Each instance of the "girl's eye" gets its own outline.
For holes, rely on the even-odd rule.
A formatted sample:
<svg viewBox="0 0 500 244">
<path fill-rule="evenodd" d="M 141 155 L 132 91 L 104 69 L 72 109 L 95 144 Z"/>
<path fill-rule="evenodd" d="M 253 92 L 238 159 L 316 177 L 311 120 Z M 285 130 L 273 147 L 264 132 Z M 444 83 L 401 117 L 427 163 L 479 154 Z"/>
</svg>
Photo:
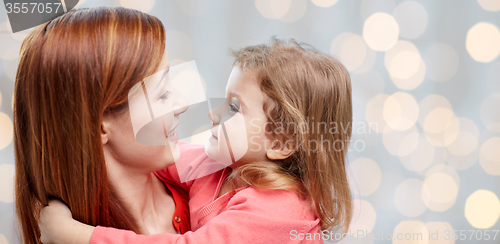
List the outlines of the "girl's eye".
<svg viewBox="0 0 500 244">
<path fill-rule="evenodd" d="M 230 108 L 230 111 L 235 113 L 239 112 L 239 106 L 235 103 L 233 102 L 229 104 Z"/>
<path fill-rule="evenodd" d="M 170 94 L 170 93 L 168 90 L 165 94 L 160 97 L 160 99 L 165 100 L 167 100 Z"/>
</svg>

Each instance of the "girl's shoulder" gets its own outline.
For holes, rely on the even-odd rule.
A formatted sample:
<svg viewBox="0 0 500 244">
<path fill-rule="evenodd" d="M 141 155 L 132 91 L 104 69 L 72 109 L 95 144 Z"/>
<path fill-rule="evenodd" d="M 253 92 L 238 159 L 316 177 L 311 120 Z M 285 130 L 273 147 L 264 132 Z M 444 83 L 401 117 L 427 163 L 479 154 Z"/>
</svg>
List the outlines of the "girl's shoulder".
<svg viewBox="0 0 500 244">
<path fill-rule="evenodd" d="M 311 206 L 310 202 L 306 199 L 301 198 L 298 194 L 292 191 L 279 189 L 266 189 L 250 186 L 242 189 L 236 192 L 227 205 L 240 210 L 245 210 L 278 216 L 285 219 L 316 220 L 318 219 Z"/>
</svg>

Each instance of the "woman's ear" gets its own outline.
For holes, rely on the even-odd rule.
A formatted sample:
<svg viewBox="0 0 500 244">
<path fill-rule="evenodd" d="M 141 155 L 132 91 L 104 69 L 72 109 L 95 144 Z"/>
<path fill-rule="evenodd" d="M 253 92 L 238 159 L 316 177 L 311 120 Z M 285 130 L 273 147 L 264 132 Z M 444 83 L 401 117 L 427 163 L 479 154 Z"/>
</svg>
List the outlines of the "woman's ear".
<svg viewBox="0 0 500 244">
<path fill-rule="evenodd" d="M 104 145 L 109 141 L 110 131 L 109 129 L 110 123 L 104 119 L 103 120 L 101 124 L 101 140 L 103 145 Z"/>
<path fill-rule="evenodd" d="M 267 150 L 266 154 L 269 159 L 274 160 L 280 160 L 285 159 L 292 155 L 295 151 L 296 150 L 294 141 L 288 140 L 284 142 L 284 143 L 279 140 L 274 140 L 270 149 Z"/>
</svg>

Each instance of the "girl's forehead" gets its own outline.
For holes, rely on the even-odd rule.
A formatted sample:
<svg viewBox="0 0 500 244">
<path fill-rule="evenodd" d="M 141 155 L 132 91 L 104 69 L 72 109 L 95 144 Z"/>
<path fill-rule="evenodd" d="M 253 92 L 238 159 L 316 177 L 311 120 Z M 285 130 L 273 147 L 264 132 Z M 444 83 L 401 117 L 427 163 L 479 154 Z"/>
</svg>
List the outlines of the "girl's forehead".
<svg viewBox="0 0 500 244">
<path fill-rule="evenodd" d="M 252 70 L 246 69 L 242 69 L 238 67 L 234 67 L 231 73 L 226 86 L 226 92 L 230 92 L 231 88 L 232 90 L 239 89 L 248 89 L 252 87 L 259 87 L 258 77 L 256 72 Z"/>
</svg>

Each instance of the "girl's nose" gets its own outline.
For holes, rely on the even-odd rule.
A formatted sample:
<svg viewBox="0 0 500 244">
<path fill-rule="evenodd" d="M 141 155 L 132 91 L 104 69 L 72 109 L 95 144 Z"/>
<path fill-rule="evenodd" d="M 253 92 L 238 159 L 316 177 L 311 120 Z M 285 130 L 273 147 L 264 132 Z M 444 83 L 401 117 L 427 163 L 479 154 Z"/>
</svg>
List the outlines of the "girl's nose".
<svg viewBox="0 0 500 244">
<path fill-rule="evenodd" d="M 218 124 L 220 121 L 220 120 L 219 116 L 213 113 L 213 110 L 209 112 L 209 117 L 214 125 Z"/>
</svg>

